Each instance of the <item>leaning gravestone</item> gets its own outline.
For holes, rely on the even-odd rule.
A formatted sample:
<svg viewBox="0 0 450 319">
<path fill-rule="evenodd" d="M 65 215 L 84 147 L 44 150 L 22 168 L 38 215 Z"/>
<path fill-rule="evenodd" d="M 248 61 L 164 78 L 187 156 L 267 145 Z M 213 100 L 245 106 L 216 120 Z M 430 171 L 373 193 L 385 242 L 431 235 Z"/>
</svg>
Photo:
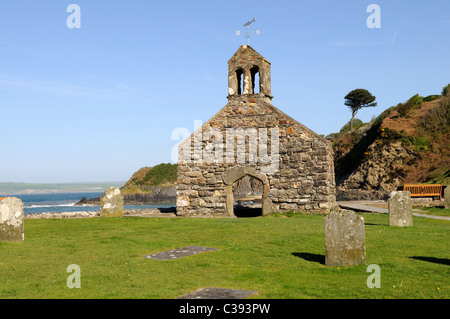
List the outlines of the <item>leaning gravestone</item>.
<svg viewBox="0 0 450 319">
<path fill-rule="evenodd" d="M 398 191 L 392 193 L 391 197 L 388 202 L 389 218 L 389 226 L 400 226 L 402 227 L 413 226 L 412 204 L 410 192 L 408 191 Z"/>
<path fill-rule="evenodd" d="M 118 188 L 111 187 L 106 189 L 104 193 L 101 197 L 101 201 L 100 216 L 105 217 L 123 217 L 124 213 L 124 200 L 123 196 Z"/>
<path fill-rule="evenodd" d="M 355 212 L 346 210 L 332 211 L 324 220 L 325 224 L 324 230 L 325 234 L 325 250 L 326 248 L 325 263 L 328 266 L 351 266 L 366 263 L 365 239 L 364 218 L 356 214 Z"/>
<path fill-rule="evenodd" d="M 450 186 L 447 186 L 444 191 L 444 199 L 445 207 L 446 209 L 450 209 Z"/>
<path fill-rule="evenodd" d="M 17 242 L 17 241 L 21 242 L 24 241 L 24 225 L 23 218 L 24 220 L 23 211 L 24 206 L 23 203 L 20 199 L 12 197 L 8 197 L 0 201 L 0 241 Z"/>
</svg>

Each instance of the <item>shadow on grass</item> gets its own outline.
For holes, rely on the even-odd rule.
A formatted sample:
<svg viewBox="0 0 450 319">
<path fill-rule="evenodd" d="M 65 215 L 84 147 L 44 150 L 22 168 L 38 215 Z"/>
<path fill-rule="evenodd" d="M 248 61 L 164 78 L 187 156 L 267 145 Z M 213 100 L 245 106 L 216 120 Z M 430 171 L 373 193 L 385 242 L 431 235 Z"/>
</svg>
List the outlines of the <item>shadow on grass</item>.
<svg viewBox="0 0 450 319">
<path fill-rule="evenodd" d="M 293 256 L 301 258 L 307 261 L 315 262 L 325 265 L 325 255 L 308 253 L 299 252 L 296 252 L 292 253 Z"/>
<path fill-rule="evenodd" d="M 413 256 L 408 258 L 425 261 L 435 263 L 446 265 L 450 266 L 450 259 L 444 258 L 429 257 L 421 256 Z"/>
<path fill-rule="evenodd" d="M 372 226 L 386 226 L 388 227 L 389 225 L 382 222 L 378 223 L 365 223 L 365 225 Z"/>
</svg>

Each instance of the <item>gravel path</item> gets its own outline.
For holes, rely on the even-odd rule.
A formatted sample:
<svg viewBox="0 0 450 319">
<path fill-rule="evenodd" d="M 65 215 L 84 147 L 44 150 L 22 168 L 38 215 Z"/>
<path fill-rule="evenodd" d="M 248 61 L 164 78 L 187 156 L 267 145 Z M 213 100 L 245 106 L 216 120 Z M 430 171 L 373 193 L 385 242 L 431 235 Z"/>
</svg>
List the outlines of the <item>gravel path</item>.
<svg viewBox="0 0 450 319">
<path fill-rule="evenodd" d="M 372 206 L 370 204 L 374 202 L 368 201 L 350 201 L 346 202 L 340 202 L 336 203 L 342 208 L 345 209 L 349 209 L 357 211 L 377 213 L 388 214 L 388 209 Z M 446 220 L 450 221 L 450 217 L 443 216 L 425 215 L 427 214 L 418 213 L 416 212 L 421 212 L 423 211 L 417 209 L 413 209 L 413 215 L 417 217 L 421 217 L 433 219 Z"/>
</svg>

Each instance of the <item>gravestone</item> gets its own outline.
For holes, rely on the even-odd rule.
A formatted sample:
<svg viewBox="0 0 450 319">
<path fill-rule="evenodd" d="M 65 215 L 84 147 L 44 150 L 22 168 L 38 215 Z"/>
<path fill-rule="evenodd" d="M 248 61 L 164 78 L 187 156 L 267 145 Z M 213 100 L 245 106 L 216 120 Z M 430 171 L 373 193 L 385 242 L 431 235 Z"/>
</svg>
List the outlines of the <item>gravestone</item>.
<svg viewBox="0 0 450 319">
<path fill-rule="evenodd" d="M 399 226 L 404 227 L 413 226 L 412 204 L 410 192 L 408 191 L 399 191 L 397 192 L 392 192 L 391 198 L 390 198 L 388 203 L 389 217 L 389 226 Z"/>
<path fill-rule="evenodd" d="M 444 199 L 445 207 L 446 209 L 450 209 L 450 186 L 447 186 L 444 191 Z"/>
<path fill-rule="evenodd" d="M 0 241 L 15 242 L 20 242 L 24 241 L 24 225 L 23 218 L 24 220 L 23 211 L 24 207 L 23 203 L 20 199 L 12 197 L 8 197 L 0 201 Z"/>
<path fill-rule="evenodd" d="M 187 246 L 189 247 L 184 247 L 163 252 L 151 254 L 143 256 L 144 258 L 158 260 L 171 260 L 185 257 L 202 253 L 210 251 L 216 251 L 219 249 L 215 248 L 206 247 L 198 246 Z"/>
<path fill-rule="evenodd" d="M 332 211 L 324 220 L 325 225 L 324 229 L 325 235 L 325 248 L 326 252 L 325 259 L 325 264 L 328 266 L 351 266 L 361 264 L 365 264 L 366 255 L 365 246 L 365 239 L 364 218 L 356 214 L 355 212 L 346 210 Z"/>
<path fill-rule="evenodd" d="M 109 187 L 111 188 L 106 189 L 104 193 L 101 197 L 101 201 L 100 216 L 103 217 L 123 217 L 124 213 L 124 200 L 123 196 L 120 191 L 120 189 L 113 187 Z"/>
<path fill-rule="evenodd" d="M 204 288 L 182 296 L 175 299 L 244 299 L 254 294 L 259 294 L 255 291 L 245 290 L 232 289 L 212 287 Z"/>
</svg>

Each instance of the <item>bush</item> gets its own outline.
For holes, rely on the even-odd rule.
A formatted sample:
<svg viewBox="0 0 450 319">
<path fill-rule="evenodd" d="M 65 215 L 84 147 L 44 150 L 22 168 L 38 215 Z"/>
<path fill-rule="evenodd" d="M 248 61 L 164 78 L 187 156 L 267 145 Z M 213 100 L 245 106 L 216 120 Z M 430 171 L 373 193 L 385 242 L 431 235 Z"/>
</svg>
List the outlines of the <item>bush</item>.
<svg viewBox="0 0 450 319">
<path fill-rule="evenodd" d="M 446 96 L 449 95 L 450 91 L 450 84 L 448 84 L 448 85 L 444 87 L 442 92 L 442 96 Z"/>
<path fill-rule="evenodd" d="M 358 129 L 365 124 L 362 120 L 355 118 L 353 121 L 353 129 L 356 130 Z M 345 133 L 350 131 L 350 121 L 349 121 L 342 127 L 339 133 Z"/>
<path fill-rule="evenodd" d="M 400 140 L 403 146 L 412 146 L 414 151 L 417 152 L 430 150 L 432 148 L 432 144 L 428 138 L 424 137 L 402 137 Z"/>
<path fill-rule="evenodd" d="M 371 121 L 372 126 L 380 126 L 384 119 L 388 117 L 392 112 L 396 110 L 398 106 L 402 104 L 400 103 L 399 105 L 391 107 L 382 112 L 381 114 Z"/>
<path fill-rule="evenodd" d="M 392 141 L 400 139 L 403 137 L 404 137 L 404 130 L 403 130 L 400 132 L 387 128 L 383 128 L 382 130 L 381 128 L 381 133 L 380 135 L 383 139 Z"/>
<path fill-rule="evenodd" d="M 439 95 L 430 95 L 428 96 L 423 98 L 423 102 L 429 102 L 437 99 L 441 96 Z"/>
<path fill-rule="evenodd" d="M 404 117 L 408 115 L 409 112 L 415 109 L 417 109 L 421 107 L 424 101 L 423 97 L 422 97 L 418 94 L 416 94 L 407 101 L 406 103 L 400 104 L 397 106 L 397 110 L 399 114 L 400 117 Z"/>
</svg>

